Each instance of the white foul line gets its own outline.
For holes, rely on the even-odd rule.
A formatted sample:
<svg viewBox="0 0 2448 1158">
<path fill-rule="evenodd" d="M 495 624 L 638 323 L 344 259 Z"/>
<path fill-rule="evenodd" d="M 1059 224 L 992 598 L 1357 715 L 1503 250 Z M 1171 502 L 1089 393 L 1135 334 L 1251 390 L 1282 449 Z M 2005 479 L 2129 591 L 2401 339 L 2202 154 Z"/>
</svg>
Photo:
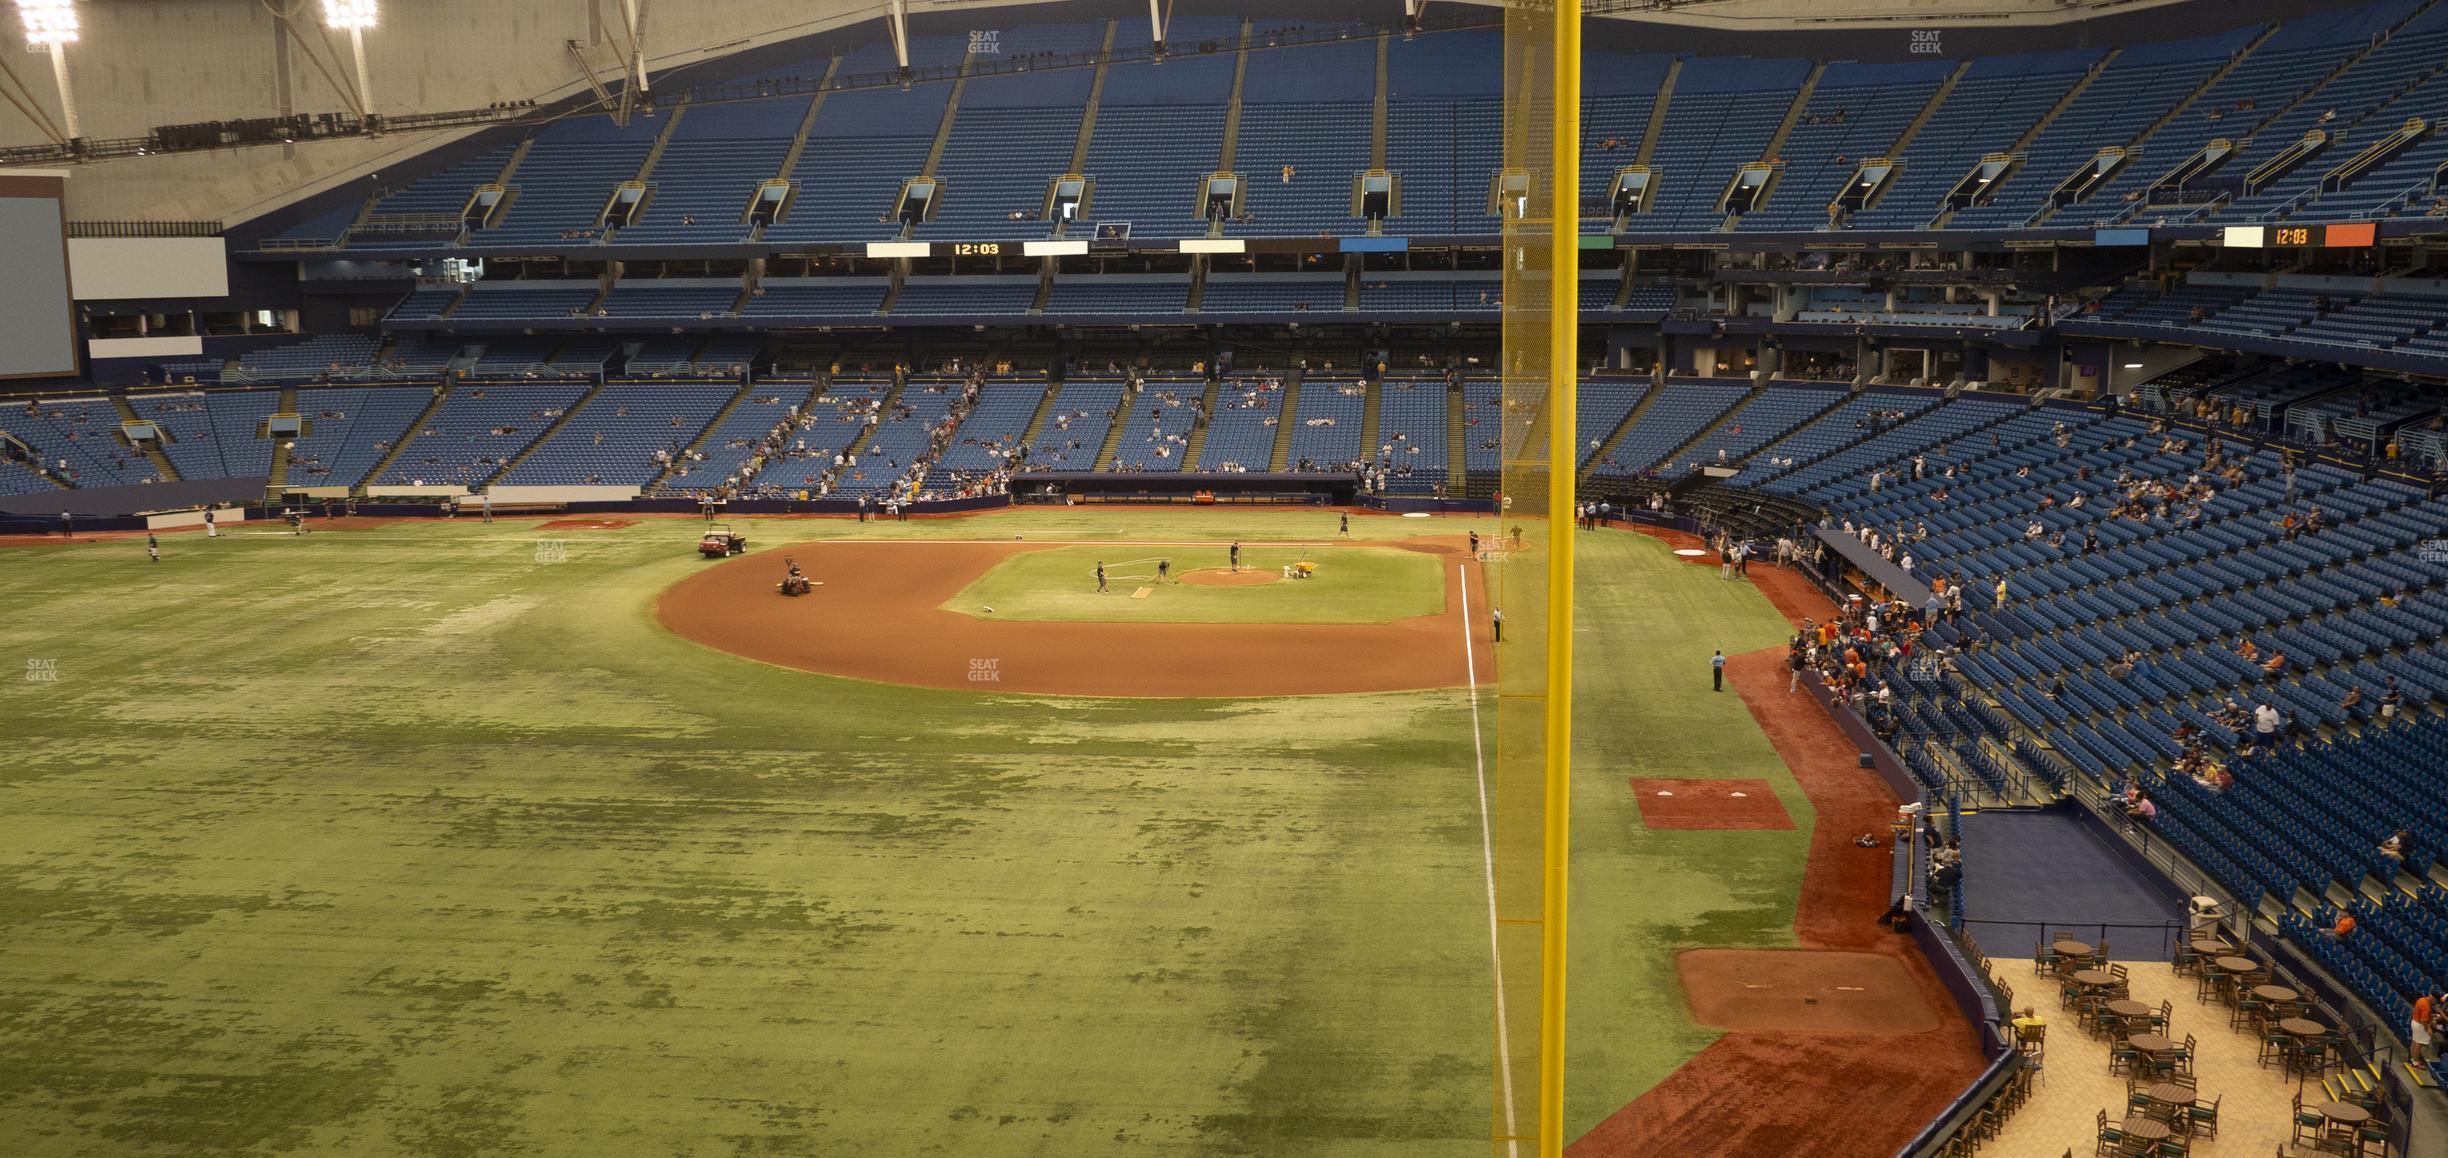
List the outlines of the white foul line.
<svg viewBox="0 0 2448 1158">
<path fill-rule="evenodd" d="M 1471 707 L 1479 812 L 1482 833 L 1483 863 L 1487 893 L 1496 1016 L 1498 1062 L 1505 1116 L 1508 1155 L 1518 1158 L 1518 1131 L 1511 1067 L 1508 1020 L 1502 966 L 1492 847 L 1492 833 L 1487 795 L 1484 746 L 1475 673 L 1475 656 L 1472 643 L 1467 564 L 1458 564 L 1468 693 Z"/>
</svg>

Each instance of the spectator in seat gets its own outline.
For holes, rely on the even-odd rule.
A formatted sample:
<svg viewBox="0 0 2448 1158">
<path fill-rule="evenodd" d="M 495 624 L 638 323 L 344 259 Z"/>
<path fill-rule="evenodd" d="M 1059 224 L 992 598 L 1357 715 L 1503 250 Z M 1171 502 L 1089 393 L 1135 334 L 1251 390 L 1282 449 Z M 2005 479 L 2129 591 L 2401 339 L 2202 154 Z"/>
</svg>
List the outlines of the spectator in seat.
<svg viewBox="0 0 2448 1158">
<path fill-rule="evenodd" d="M 2378 847 L 2379 853 L 2393 862 L 2402 863 L 2405 855 L 2405 846 L 2411 835 L 2410 830 L 2401 828 L 2382 841 Z"/>
<path fill-rule="evenodd" d="M 2323 935 L 2334 941 L 2342 941 L 2354 931 L 2357 923 L 2352 913 L 2341 909 L 2336 920 L 2328 929 L 2322 931 Z"/>
</svg>

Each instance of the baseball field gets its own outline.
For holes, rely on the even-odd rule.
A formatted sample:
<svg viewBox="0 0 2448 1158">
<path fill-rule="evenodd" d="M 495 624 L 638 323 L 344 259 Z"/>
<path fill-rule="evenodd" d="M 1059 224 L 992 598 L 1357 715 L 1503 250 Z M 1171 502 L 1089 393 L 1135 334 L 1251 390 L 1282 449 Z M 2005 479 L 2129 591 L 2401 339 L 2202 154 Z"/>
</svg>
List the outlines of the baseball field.
<svg viewBox="0 0 2448 1158">
<path fill-rule="evenodd" d="M 1493 520 L 1354 517 L 1349 542 L 1319 512 L 1032 510 L 942 521 L 748 520 L 749 556 L 701 561 L 689 520 L 609 526 L 352 520 L 297 539 L 265 525 L 163 537 L 159 564 L 136 538 L 2 548 L 0 737 L 0 1153 L 1407 1155 L 1488 1153 L 1491 955 L 1471 698 L 1492 671 L 1483 574 L 1460 542 Z M 1756 588 L 1675 558 L 1658 539 L 1612 531 L 1582 537 L 1569 1116 L 1581 1153 L 1627 1153 L 1626 1110 L 1727 1033 L 1698 1019 L 1677 969 L 1686 948 L 1792 948 L 1817 811 L 1742 695 L 1710 691 L 1707 657 L 1779 647 L 1787 621 Z M 1668 827 L 1670 812 L 1721 794 L 1754 820 Z M 1266 583 L 1205 583 L 1237 539 Z M 820 582 L 806 599 L 774 592 L 788 553 Z"/>
</svg>

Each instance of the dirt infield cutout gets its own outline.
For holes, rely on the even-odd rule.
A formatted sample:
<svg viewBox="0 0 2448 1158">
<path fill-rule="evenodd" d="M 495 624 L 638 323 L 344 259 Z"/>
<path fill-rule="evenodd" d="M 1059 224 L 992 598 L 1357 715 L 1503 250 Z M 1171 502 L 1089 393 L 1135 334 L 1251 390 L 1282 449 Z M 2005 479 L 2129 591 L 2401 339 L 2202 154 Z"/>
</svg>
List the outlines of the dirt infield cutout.
<svg viewBox="0 0 2448 1158">
<path fill-rule="evenodd" d="M 1672 830 L 1792 830 L 1795 824 L 1764 779 L 1664 779 L 1634 778 L 1629 782 L 1643 822 L 1646 828 Z"/>
<path fill-rule="evenodd" d="M 1735 1031 L 1894 1035 L 1923 1033 L 1941 1024 L 1914 980 L 1895 957 L 1877 953 L 1800 950 L 1693 949 L 1677 956 L 1678 972 L 1696 1018 L 1706 1026 Z"/>
<path fill-rule="evenodd" d="M 1279 581 L 1281 575 L 1277 571 L 1254 569 L 1245 569 L 1237 571 L 1221 568 L 1206 568 L 1181 573 L 1177 578 L 1180 583 L 1201 586 L 1228 587 L 1256 586 Z"/>
<path fill-rule="evenodd" d="M 611 530 L 624 528 L 636 525 L 635 520 L 615 519 L 564 518 L 551 520 L 538 525 L 537 530 Z"/>
<path fill-rule="evenodd" d="M 916 541 L 793 544 L 799 561 L 826 586 L 820 599 L 784 599 L 773 590 L 782 568 L 778 552 L 714 563 L 664 591 L 656 610 L 667 629 L 701 644 L 779 666 L 888 683 L 989 692 L 1172 698 L 1306 695 L 1456 687 L 1473 678 L 1464 667 L 1461 567 L 1441 568 L 1445 610 L 1381 623 L 1212 623 L 1014 620 L 961 614 L 940 606 L 999 561 L 1044 544 Z M 1480 644 L 1472 653 L 1478 683 L 1494 683 L 1494 651 L 1482 622 L 1467 625 Z M 1482 580 L 1471 577 L 1474 599 Z"/>
</svg>

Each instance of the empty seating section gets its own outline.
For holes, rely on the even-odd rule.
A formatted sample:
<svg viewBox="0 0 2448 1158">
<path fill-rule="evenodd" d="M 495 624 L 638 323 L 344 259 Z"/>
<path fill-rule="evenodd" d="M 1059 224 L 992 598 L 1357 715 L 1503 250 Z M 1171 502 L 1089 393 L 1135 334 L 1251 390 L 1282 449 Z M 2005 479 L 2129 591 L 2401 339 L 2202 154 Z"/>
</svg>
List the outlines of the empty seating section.
<svg viewBox="0 0 2448 1158">
<path fill-rule="evenodd" d="M 1767 146 L 1793 103 L 1795 93 L 1812 69 L 1809 61 L 1738 58 L 1687 58 L 1670 98 L 1664 127 L 1649 160 L 1658 186 L 1647 211 L 1630 216 L 1630 229 L 1635 232 L 1714 230 L 1726 217 L 1720 202 L 1740 165 L 1766 160 Z"/>
<path fill-rule="evenodd" d="M 2087 51 L 1986 58 L 1974 61 L 1944 103 L 1935 111 L 1899 157 L 1901 168 L 1883 195 L 1854 216 L 1850 224 L 1860 229 L 1910 229 L 1926 226 L 1941 213 L 1947 193 L 1972 170 L 1985 154 L 2005 151 L 2068 91 L 2101 54 Z"/>
<path fill-rule="evenodd" d="M 560 344 L 560 339 L 551 337 L 510 337 L 491 341 L 482 346 L 479 354 L 467 369 L 471 376 L 483 378 L 522 378 L 557 374 L 549 364 L 553 354 Z"/>
<path fill-rule="evenodd" d="M 1042 470 L 1078 471 L 1100 468 L 1095 458 L 1112 426 L 1115 412 L 1123 398 L 1124 384 L 1117 379 L 1075 379 L 1064 383 L 1030 448 L 1029 467 Z"/>
<path fill-rule="evenodd" d="M 2420 359 L 2448 359 L 2448 301 L 2423 293 L 2394 291 L 2364 296 L 2344 291 L 2315 288 L 2320 283 L 2274 286 L 2186 283 L 2164 293 L 2147 286 L 2123 288 L 2101 303 L 2101 309 L 2067 318 L 2060 327 L 2070 333 L 2182 338 L 2206 333 L 2302 345 L 2304 356 L 2321 357 L 2339 347 Z"/>
<path fill-rule="evenodd" d="M 28 495 L 53 493 L 61 488 L 25 463 L 11 460 L 0 460 L 0 495 Z"/>
<path fill-rule="evenodd" d="M 1599 474 L 1638 475 L 1660 465 L 1663 458 L 1721 417 L 1749 393 L 1749 384 L 1720 384 L 1704 382 L 1672 382 L 1650 403 L 1641 423 L 1632 428 L 1597 467 Z"/>
<path fill-rule="evenodd" d="M 1885 155 L 1955 66 L 1951 62 L 1865 63 L 1845 61 L 1830 64 L 1780 151 L 1783 166 L 1763 205 L 1742 216 L 1737 227 L 1744 230 L 1810 230 L 1828 227 L 1828 209 L 1862 161 Z"/>
<path fill-rule="evenodd" d="M 262 435 L 265 420 L 279 409 L 280 392 L 272 390 L 228 392 L 129 395 L 127 401 L 138 416 L 155 422 L 165 436 L 162 448 L 182 480 L 268 476 L 273 456 L 273 440 Z"/>
<path fill-rule="evenodd" d="M 1358 381 L 1313 377 L 1305 378 L 1299 396 L 1286 462 L 1288 470 L 1350 470 L 1364 459 L 1375 460 L 1375 450 L 1363 448 L 1366 387 Z"/>
<path fill-rule="evenodd" d="M 1428 276 L 1379 275 L 1364 277 L 1360 297 L 1360 309 L 1371 312 L 1404 313 L 1494 312 L 1500 305 L 1502 287 L 1500 281 L 1489 279 L 1462 279 Z"/>
<path fill-rule="evenodd" d="M 388 485 L 454 485 L 474 487 L 490 482 L 498 471 L 557 422 L 586 389 L 578 384 L 510 385 L 462 386 L 452 391 L 440 407 L 411 437 L 377 483 Z"/>
<path fill-rule="evenodd" d="M 1866 471 L 1891 459 L 1928 446 L 1950 447 L 1953 441 L 2003 419 L 2026 406 L 2026 400 L 2019 397 L 1992 398 L 1969 394 L 1943 406 L 1932 406 L 1913 414 L 1898 407 L 1881 407 L 1864 416 L 1864 438 L 1821 459 L 1766 479 L 1761 485 L 1773 491 L 1792 495 L 1838 480 L 1848 480 L 1852 485 L 1867 486 Z"/>
<path fill-rule="evenodd" d="M 737 390 L 730 386 L 662 384 L 650 385 L 606 385 L 550 437 L 499 478 L 500 485 L 575 485 L 644 486 L 664 470 L 656 452 L 677 456 L 696 440 Z"/>
<path fill-rule="evenodd" d="M 611 336 L 596 335 L 574 337 L 557 347 L 546 364 L 554 371 L 600 375 L 607 369 L 609 361 L 621 349 L 621 339 Z"/>
<path fill-rule="evenodd" d="M 272 241 L 295 247 L 330 247 L 339 245 L 360 213 L 362 207 L 355 205 L 346 205 L 315 216 L 288 228 L 273 237 Z"/>
<path fill-rule="evenodd" d="M 11 406 L 0 419 L 0 428 L 22 440 L 46 472 L 78 488 L 114 486 L 160 481 L 153 463 L 122 440 L 119 412 L 110 401 L 98 399 L 74 401 L 57 401 Z"/>
<path fill-rule="evenodd" d="M 1444 378 L 1419 379 L 1388 377 L 1380 385 L 1379 460 L 1388 472 L 1387 489 L 1396 494 L 1425 494 L 1437 491 L 1449 480 L 1449 386 Z"/>
<path fill-rule="evenodd" d="M 662 279 L 657 281 L 616 283 L 602 304 L 602 315 L 614 318 L 635 318 L 639 317 L 696 319 L 728 316 L 743 291 L 739 282 L 725 279 Z"/>
<path fill-rule="evenodd" d="M 1576 420 L 1581 446 L 1577 448 L 1576 461 L 1585 468 L 1593 462 L 1606 441 L 1611 437 L 1650 392 L 1651 384 L 1645 379 L 1603 377 L 1582 380 L 1578 387 Z"/>
<path fill-rule="evenodd" d="M 2296 340 L 2360 348 L 2387 348 L 2400 345 L 2448 319 L 2448 300 L 2413 296 L 2349 299 L 2342 295 L 2334 295 L 2330 311 L 2315 311 L 2313 318 L 2297 326 L 2289 335 Z"/>
<path fill-rule="evenodd" d="M 2028 146 L 2018 167 L 1984 193 L 1988 199 L 1956 212 L 1947 226 L 1960 229 L 2021 227 L 2041 212 L 2058 184 L 2092 161 L 2102 148 L 2124 146 L 2173 108 L 2257 35 L 2258 29 L 2246 28 L 2195 40 L 2127 46 Z"/>
<path fill-rule="evenodd" d="M 888 287 L 882 280 L 798 278 L 773 278 L 764 280 L 746 300 L 739 313 L 743 319 L 783 319 L 801 317 L 866 317 L 875 313 Z"/>
<path fill-rule="evenodd" d="M 379 342 L 374 336 L 362 334 L 321 335 L 295 343 L 252 350 L 238 356 L 235 365 L 223 373 L 224 381 L 284 381 L 320 378 L 337 379 L 365 377 L 372 362 Z"/>
<path fill-rule="evenodd" d="M 763 231 L 763 240 L 779 244 L 875 240 L 898 236 L 893 214 L 902 184 L 918 174 L 932 145 L 935 126 L 942 116 L 947 91 L 944 86 L 918 86 L 907 92 L 881 90 L 829 94 L 790 178 L 797 187 L 786 215 Z"/>
<path fill-rule="evenodd" d="M 971 78 L 965 83 L 944 153 L 936 168 L 938 205 L 933 219 L 917 227 L 919 237 L 980 238 L 1045 235 L 1045 217 L 1052 180 L 1068 171 L 1094 72 L 1082 68 L 1062 70 Z"/>
<path fill-rule="evenodd" d="M 389 451 L 410 433 L 409 428 L 434 398 L 431 388 L 400 387 L 396 388 L 310 388 L 297 391 L 297 409 L 305 431 L 293 441 L 286 484 L 301 487 L 352 487 L 360 484 Z"/>
<path fill-rule="evenodd" d="M 373 368 L 373 376 L 380 378 L 438 377 L 458 356 L 461 348 L 455 343 L 439 343 L 417 335 L 397 337 Z"/>
<path fill-rule="evenodd" d="M 636 177 L 664 122 L 640 117 L 623 129 L 604 116 L 562 119 L 540 130 L 508 184 L 514 198 L 495 226 L 475 232 L 472 245 L 494 248 L 585 240 L 600 233 L 603 213 L 618 186 Z"/>
<path fill-rule="evenodd" d="M 1185 308 L 1189 289 L 1187 277 L 1168 275 L 1130 275 L 1091 281 L 1058 278 L 1054 283 L 1045 311 L 1050 315 L 1114 315 L 1177 314 Z"/>
<path fill-rule="evenodd" d="M 1146 380 L 1133 400 L 1114 454 L 1119 469 L 1130 471 L 1175 471 L 1183 469 L 1187 444 L 1197 421 L 1206 383 L 1194 380 Z"/>
<path fill-rule="evenodd" d="M 1269 468 L 1282 414 L 1283 388 L 1280 379 L 1260 375 L 1223 379 L 1216 395 L 1215 410 L 1206 426 L 1206 436 L 1196 469 L 1211 471 L 1263 471 Z"/>
<path fill-rule="evenodd" d="M 1228 235 L 1290 236 L 1354 232 L 1359 221 L 1353 214 L 1354 180 L 1370 163 L 1377 41 L 1373 39 L 1250 52 L 1244 74 L 1235 166 L 1246 182 L 1244 207 L 1251 220 L 1229 225 Z"/>
<path fill-rule="evenodd" d="M 1387 167 L 1402 180 L 1399 214 L 1388 221 L 1389 232 L 1438 234 L 1492 234 L 1500 230 L 1500 220 L 1488 211 L 1494 176 L 1502 167 L 1502 45 L 1493 33 L 1470 31 L 1390 41 L 1387 50 Z"/>
<path fill-rule="evenodd" d="M 1936 403 L 1936 394 L 1923 392 L 1873 391 L 1856 395 L 1831 412 L 1764 447 L 1750 458 L 1736 479 L 1743 485 L 1753 485 L 1766 477 L 1788 471 L 1845 445 L 1869 437 L 1877 427 L 1892 425 L 1898 415 L 1914 415 Z"/>
<path fill-rule="evenodd" d="M 1204 234 L 1202 181 L 1218 168 L 1235 57 L 1225 52 L 1209 55 L 1174 55 L 1160 64 L 1143 61 L 1116 62 L 1108 67 L 1083 174 L 1093 185 L 1083 217 L 1099 223 L 1128 223 L 1132 236 L 1161 239 Z"/>
<path fill-rule="evenodd" d="M 889 496 L 913 481 L 908 476 L 913 467 L 927 451 L 935 429 L 944 420 L 961 393 L 961 381 L 912 377 L 900 393 L 897 404 L 883 413 L 881 421 L 851 442 L 858 459 L 857 467 L 836 479 L 835 494 Z"/>
<path fill-rule="evenodd" d="M 2139 156 L 2112 177 L 2083 204 L 2054 215 L 2051 223 L 2104 224 L 2124 217 L 2158 213 L 2138 197 L 2216 138 L 2235 140 L 2254 135 L 2253 126 L 2270 118 L 2297 95 L 2311 88 L 2367 46 L 2371 38 L 2402 17 L 2412 0 L 2385 0 L 2377 4 L 2287 22 L 2218 82 L 2202 92 L 2184 111 L 2151 134 L 2142 144 Z M 2250 166 L 2231 157 L 2213 172 L 2239 181 Z"/>
<path fill-rule="evenodd" d="M 489 149 L 475 156 L 413 181 L 403 187 L 377 196 L 367 215 L 370 221 L 407 218 L 456 217 L 463 211 L 476 188 L 496 181 L 516 149 L 506 146 Z"/>
<path fill-rule="evenodd" d="M 1037 295 L 1038 281 L 1035 277 L 968 276 L 970 277 L 908 278 L 891 311 L 895 316 L 918 315 L 1012 315 L 1026 313 Z"/>
<path fill-rule="evenodd" d="M 460 296 L 465 287 L 460 284 L 419 285 L 389 313 L 388 318 L 392 322 L 438 320 Z"/>
<path fill-rule="evenodd" d="M 653 194 L 641 217 L 619 230 L 617 239 L 624 244 L 725 244 L 745 240 L 751 228 L 745 219 L 755 190 L 764 181 L 776 176 L 813 98 L 797 97 L 687 105 L 647 180 Z"/>
<path fill-rule="evenodd" d="M 1625 314 L 1653 320 L 1665 317 L 1673 308 L 1676 302 L 1675 288 L 1670 284 L 1648 283 L 1633 285 L 1621 310 Z"/>
<path fill-rule="evenodd" d="M 2348 219 L 2426 212 L 2448 141 L 2436 127 L 2345 180 L 2330 174 L 2410 118 L 2448 115 L 2448 8 L 2389 1 L 2286 21 L 2255 47 L 2266 26 L 2247 26 L 2184 41 L 2127 43 L 2087 82 L 2097 51 L 1978 57 L 1905 145 L 1887 189 L 1835 228 L 2000 230 L 2141 221 Z M 1108 25 L 1093 22 L 1005 29 L 955 92 L 951 69 L 972 47 L 966 37 L 919 37 L 920 80 L 885 84 L 892 50 L 879 42 L 849 52 L 826 93 L 687 103 L 621 128 L 602 116 L 568 116 L 539 128 L 507 177 L 509 204 L 467 243 L 482 248 L 568 244 L 679 245 L 848 243 L 899 237 L 898 190 L 925 168 L 939 128 L 950 117 L 932 217 L 911 227 L 918 238 L 993 240 L 1050 233 L 1049 181 L 1071 170 L 1094 67 L 1007 68 L 1022 43 L 1075 56 L 1096 51 Z M 1500 37 L 1480 28 L 1276 47 L 1263 35 L 1242 55 L 1236 21 L 1217 18 L 1162 60 L 1108 60 L 1082 167 L 1089 186 L 1075 235 L 1088 223 L 1130 223 L 1136 237 L 1169 240 L 1207 233 L 1202 178 L 1218 168 L 1237 64 L 1243 67 L 1235 158 L 1247 216 L 1221 225 L 1228 237 L 1362 233 L 1353 180 L 1371 164 L 1377 53 L 1385 53 L 1385 166 L 1400 179 L 1398 204 L 1382 231 L 1400 236 L 1485 235 L 1498 228 L 1488 202 L 1502 153 Z M 1684 56 L 1654 140 L 1648 123 L 1673 57 L 1595 53 L 1585 71 L 1581 205 L 1594 230 L 1609 229 L 1608 187 L 1619 170 L 1644 161 L 1652 171 L 1648 206 L 1625 222 L 1638 235 L 1727 229 L 1721 201 L 1744 164 L 1774 163 L 1767 193 L 1730 227 L 1744 231 L 1829 229 L 1828 208 L 1862 161 L 1890 153 L 1958 62 L 1829 62 L 1802 108 L 1792 104 L 1811 60 Z M 502 178 L 517 149 L 495 144 L 363 203 L 335 207 L 276 235 L 275 244 L 403 251 L 448 245 L 474 188 Z M 2217 137 L 2239 146 L 2183 196 L 2145 194 Z M 1944 201 L 1980 160 L 2030 137 L 2010 170 L 1961 208 Z M 2314 131 L 2331 138 L 2304 161 L 2246 191 L 2246 173 Z M 2111 147 L 2126 151 L 2080 202 L 2059 207 L 2051 194 Z M 760 230 L 746 219 L 758 184 L 779 175 L 794 187 L 778 220 Z M 623 181 L 648 185 L 643 208 L 607 237 L 602 213 Z M 431 321 L 446 299 L 418 294 L 395 317 Z M 1146 32 L 1125 19 L 1112 26 L 1118 48 L 1129 53 Z M 805 123 L 806 140 L 788 173 L 778 173 Z M 1789 112 L 1798 114 L 1771 159 L 1769 145 Z M 822 61 L 782 71 L 804 82 Z M 639 172 L 668 128 L 651 172 Z"/>
<path fill-rule="evenodd" d="M 762 352 L 763 339 L 756 335 L 718 335 L 708 338 L 685 336 L 649 338 L 628 356 L 623 373 L 635 377 L 700 377 L 733 378 L 754 364 Z"/>
<path fill-rule="evenodd" d="M 1213 314 L 1278 314 L 1339 311 L 1344 302 L 1345 284 L 1341 277 L 1270 277 L 1258 275 L 1211 275 L 1206 282 L 1198 312 Z"/>
<path fill-rule="evenodd" d="M 1792 432 L 1801 423 L 1839 403 L 1848 395 L 1842 389 L 1815 389 L 1774 384 L 1729 415 L 1724 423 L 1673 461 L 1656 463 L 1657 472 L 1668 478 L 1679 478 L 1705 466 L 1736 466 L 1746 461 L 1752 453 Z"/>
<path fill-rule="evenodd" d="M 2440 79 L 2444 60 L 2448 60 L 2448 14 L 2435 7 L 2419 16 L 2349 68 L 2306 96 L 2303 102 L 2256 131 L 2235 164 L 2249 170 L 2314 130 L 2329 134 L 2332 140 L 2308 160 L 2223 208 L 2218 215 L 2227 220 L 2275 219 L 2310 197 L 2326 174 L 2412 115 L 2435 117 L 2442 113 L 2448 88 Z"/>
<path fill-rule="evenodd" d="M 1584 65 L 1581 149 L 1581 200 L 1586 229 L 1604 230 L 1613 213 L 1607 197 L 1617 171 L 1635 163 L 1644 139 L 1659 90 L 1674 61 L 1670 56 L 1647 54 L 1628 56 L 1595 54 Z"/>
<path fill-rule="evenodd" d="M 593 281 L 492 281 L 475 284 L 450 320 L 457 322 L 499 320 L 566 320 L 584 315 L 601 288 Z"/>
</svg>

